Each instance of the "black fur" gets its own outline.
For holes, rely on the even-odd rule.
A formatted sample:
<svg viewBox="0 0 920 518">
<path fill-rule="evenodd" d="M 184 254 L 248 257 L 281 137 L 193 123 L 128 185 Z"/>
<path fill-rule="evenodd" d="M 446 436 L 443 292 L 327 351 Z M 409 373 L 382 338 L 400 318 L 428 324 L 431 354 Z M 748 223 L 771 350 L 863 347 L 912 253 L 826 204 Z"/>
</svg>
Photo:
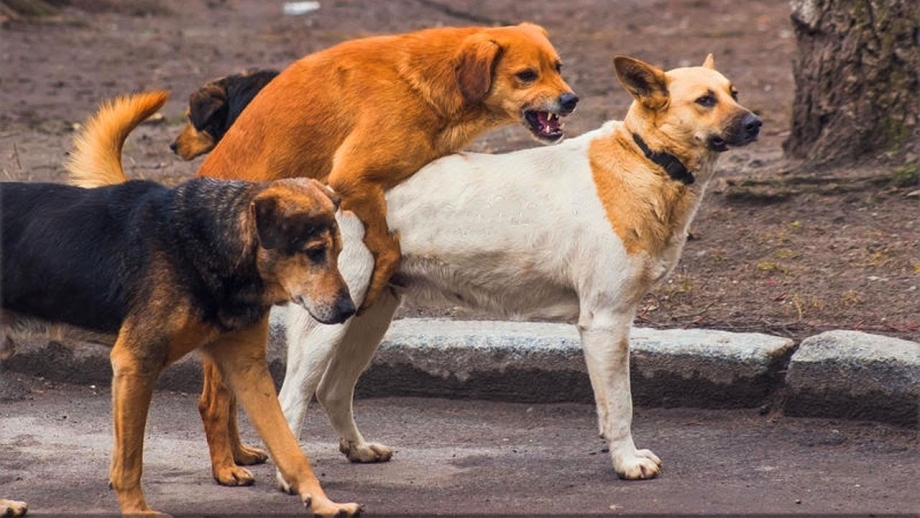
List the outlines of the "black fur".
<svg viewBox="0 0 920 518">
<path fill-rule="evenodd" d="M 116 332 L 132 309 L 142 306 L 156 282 L 170 282 L 189 297 L 201 320 L 225 330 L 243 327 L 260 320 L 270 308 L 261 299 L 263 285 L 256 268 L 257 239 L 241 227 L 241 215 L 261 189 L 257 183 L 223 182 L 205 178 L 193 180 L 172 189 L 147 181 L 132 181 L 112 186 L 88 189 L 56 184 L 28 183 L 0 183 L 0 207 L 2 211 L 2 308 L 35 317 L 107 333 Z M 156 279 L 165 273 L 174 279 Z"/>
<path fill-rule="evenodd" d="M 190 96 L 189 103 L 189 118 L 195 128 L 199 131 L 205 131 L 213 137 L 215 143 L 221 140 L 229 128 L 259 91 L 280 73 L 273 70 L 258 70 L 253 72 L 227 76 L 213 82 Z"/>
</svg>

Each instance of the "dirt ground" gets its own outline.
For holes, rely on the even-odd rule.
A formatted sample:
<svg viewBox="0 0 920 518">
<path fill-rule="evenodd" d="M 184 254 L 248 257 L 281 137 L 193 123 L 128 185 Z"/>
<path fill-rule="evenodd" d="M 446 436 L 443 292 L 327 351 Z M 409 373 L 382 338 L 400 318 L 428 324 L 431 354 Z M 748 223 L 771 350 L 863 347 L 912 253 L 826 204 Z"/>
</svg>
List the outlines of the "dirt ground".
<svg viewBox="0 0 920 518">
<path fill-rule="evenodd" d="M 12 17 L 2 25 L 2 71 L 0 77 L 0 164 L 3 180 L 63 180 L 63 164 L 74 127 L 102 101 L 118 94 L 162 87 L 174 91 L 160 124 L 142 126 L 126 146 L 126 163 L 131 175 L 174 183 L 193 175 L 200 161 L 182 162 L 166 147 L 179 130 L 187 96 L 206 80 L 254 66 L 280 68 L 304 54 L 350 38 L 440 25 L 501 24 L 530 20 L 545 25 L 563 59 L 565 76 L 582 100 L 566 126 L 574 136 L 625 114 L 629 99 L 612 72 L 612 55 L 628 54 L 667 68 L 700 63 L 712 51 L 717 65 L 740 89 L 741 101 L 764 118 L 764 134 L 757 144 L 727 153 L 720 163 L 721 172 L 691 229 L 693 237 L 675 274 L 645 300 L 637 323 L 653 327 L 700 327 L 769 333 L 800 338 L 833 328 L 853 329 L 917 340 L 920 336 L 918 290 L 920 267 L 917 180 L 900 178 L 892 168 L 845 164 L 820 174 L 810 173 L 783 158 L 781 144 L 787 136 L 794 88 L 791 65 L 795 47 L 787 0 L 737 2 L 729 0 L 511 1 L 460 0 L 322 1 L 320 9 L 305 16 L 284 16 L 281 1 L 209 0 L 203 3 L 174 0 L 56 0 L 64 4 L 57 15 L 37 20 Z M 503 151 L 535 145 L 524 129 L 515 127 L 489 134 L 474 145 L 476 150 Z M 458 308 L 427 310 L 426 314 L 477 316 Z"/>
</svg>

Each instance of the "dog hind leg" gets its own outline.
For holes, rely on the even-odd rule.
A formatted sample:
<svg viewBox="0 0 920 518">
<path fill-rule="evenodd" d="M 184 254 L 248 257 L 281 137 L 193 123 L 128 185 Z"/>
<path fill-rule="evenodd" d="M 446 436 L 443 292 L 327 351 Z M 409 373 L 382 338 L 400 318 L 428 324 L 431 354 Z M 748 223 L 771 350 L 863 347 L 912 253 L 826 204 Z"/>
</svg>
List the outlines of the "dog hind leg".
<svg viewBox="0 0 920 518">
<path fill-rule="evenodd" d="M 649 450 L 637 450 L 631 434 L 632 408 L 629 371 L 629 344 L 628 335 L 632 320 L 632 313 L 624 314 L 582 311 L 592 316 L 578 320 L 589 375 L 595 395 L 598 414 L 600 434 L 607 441 L 614 468 L 619 477 L 626 479 L 641 479 L 654 478 L 660 474 L 661 460 Z"/>
<path fill-rule="evenodd" d="M 154 347 L 146 347 L 123 329 L 111 353 L 111 361 L 113 372 L 112 393 L 114 436 L 110 473 L 110 485 L 116 492 L 123 514 L 153 514 L 152 510 L 147 505 L 141 485 L 144 437 L 147 418 L 156 380 L 165 364 L 165 353 L 156 358 L 153 353 L 146 357 L 140 355 L 153 352 Z"/>
</svg>

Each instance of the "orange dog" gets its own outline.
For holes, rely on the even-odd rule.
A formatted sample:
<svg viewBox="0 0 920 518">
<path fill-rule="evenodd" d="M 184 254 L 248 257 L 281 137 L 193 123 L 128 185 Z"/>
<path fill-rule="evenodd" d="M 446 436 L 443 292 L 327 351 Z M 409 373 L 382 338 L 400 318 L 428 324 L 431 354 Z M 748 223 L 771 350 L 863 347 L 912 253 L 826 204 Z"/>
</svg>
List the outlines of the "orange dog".
<svg viewBox="0 0 920 518">
<path fill-rule="evenodd" d="M 375 271 L 364 307 L 371 305 L 399 264 L 400 251 L 397 239 L 387 231 L 384 191 L 403 181 L 431 160 L 457 151 L 488 130 L 520 121 L 542 142 L 556 142 L 564 136 L 559 117 L 573 111 L 578 100 L 559 74 L 561 63 L 543 28 L 529 23 L 516 26 L 496 28 L 437 28 L 402 35 L 375 37 L 346 42 L 298 60 L 266 85 L 245 109 L 201 167 L 198 175 L 258 181 L 305 175 L 325 181 L 342 196 L 342 209 L 353 211 L 366 225 L 365 241 L 375 258 Z"/>
<path fill-rule="evenodd" d="M 404 180 L 433 159 L 458 151 L 488 130 L 520 122 L 541 142 L 553 143 L 563 139 L 561 117 L 574 111 L 578 99 L 560 75 L 561 62 L 542 27 L 526 23 L 515 26 L 491 28 L 475 27 L 430 29 L 402 35 L 374 37 L 350 41 L 305 57 L 288 67 L 257 94 L 202 164 L 198 175 L 258 181 L 305 175 L 325 181 L 342 196 L 342 209 L 353 211 L 365 225 L 365 242 L 375 258 L 375 270 L 363 308 L 371 305 L 399 264 L 400 252 L 398 241 L 387 228 L 384 192 Z M 205 361 L 205 384 L 199 405 L 211 451 L 214 479 L 225 485 L 252 484 L 252 475 L 238 465 L 265 461 L 265 453 L 241 444 L 236 425 L 236 405 L 231 393 L 224 387 L 217 368 Z"/>
</svg>

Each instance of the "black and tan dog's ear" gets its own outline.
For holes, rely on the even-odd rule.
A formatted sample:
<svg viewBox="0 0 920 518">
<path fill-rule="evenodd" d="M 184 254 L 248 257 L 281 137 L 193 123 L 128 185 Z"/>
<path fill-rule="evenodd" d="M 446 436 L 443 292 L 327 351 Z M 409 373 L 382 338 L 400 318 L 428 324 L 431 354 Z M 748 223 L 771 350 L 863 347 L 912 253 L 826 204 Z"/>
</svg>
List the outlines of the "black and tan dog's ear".
<svg viewBox="0 0 920 518">
<path fill-rule="evenodd" d="M 223 88 L 216 84 L 212 83 L 204 86 L 190 96 L 188 116 L 190 121 L 195 128 L 200 131 L 205 129 L 210 119 L 227 105 L 226 93 Z"/>
<path fill-rule="evenodd" d="M 636 59 L 624 56 L 615 56 L 614 63 L 616 72 L 621 83 L 637 101 L 650 110 L 659 110 L 667 106 L 669 101 L 669 95 L 665 73 L 660 69 Z"/>
<path fill-rule="evenodd" d="M 702 65 L 702 67 L 708 68 L 714 70 L 715 70 L 714 58 L 713 57 L 712 53 L 709 53 L 705 59 Z"/>
<path fill-rule="evenodd" d="M 282 213 L 283 208 L 279 205 L 277 197 L 273 196 L 258 196 L 250 205 L 250 209 L 251 215 L 254 220 L 256 229 L 260 244 L 264 248 L 269 250 L 278 248 L 285 245 L 286 235 L 284 224 L 284 216 Z"/>
<path fill-rule="evenodd" d="M 454 70 L 456 79 L 464 99 L 471 104 L 481 103 L 486 97 L 491 87 L 495 66 L 503 51 L 502 47 L 487 34 L 483 33 L 477 33 L 468 37 L 462 42 L 461 47 L 456 57 Z"/>
</svg>

